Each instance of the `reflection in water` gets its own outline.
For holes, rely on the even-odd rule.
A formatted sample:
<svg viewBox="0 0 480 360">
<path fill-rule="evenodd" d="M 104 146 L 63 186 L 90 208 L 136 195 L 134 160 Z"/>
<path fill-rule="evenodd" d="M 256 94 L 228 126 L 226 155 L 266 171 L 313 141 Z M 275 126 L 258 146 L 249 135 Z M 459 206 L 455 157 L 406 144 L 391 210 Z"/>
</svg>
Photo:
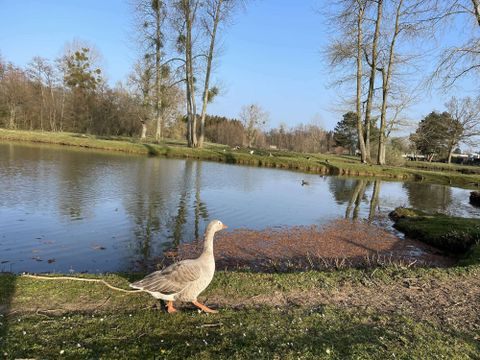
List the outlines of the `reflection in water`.
<svg viewBox="0 0 480 360">
<path fill-rule="evenodd" d="M 152 256 L 152 245 L 158 236 L 161 229 L 161 219 L 160 215 L 164 208 L 165 203 L 162 201 L 162 197 L 159 190 L 156 186 L 155 177 L 162 173 L 159 170 L 159 163 L 150 161 L 147 161 L 137 175 L 137 185 L 139 188 L 135 193 L 137 199 L 130 200 L 126 207 L 126 212 L 134 219 L 135 226 L 133 231 L 136 239 L 135 243 L 137 248 L 136 253 L 140 256 L 136 260 L 137 264 L 145 264 Z"/>
<path fill-rule="evenodd" d="M 207 162 L 141 157 L 47 146 L 0 144 L 0 270 L 47 272 L 45 271 L 127 271 L 141 268 L 161 255 L 164 250 L 200 238 L 209 220 L 219 218 L 231 228 L 263 229 L 268 227 L 306 225 L 321 225 L 342 217 L 374 222 L 397 206 L 412 206 L 431 211 L 443 211 L 462 216 L 480 216 L 480 210 L 468 205 L 469 191 L 431 184 L 393 182 L 352 178 L 326 177 L 279 170 L 236 166 Z M 301 179 L 310 182 L 309 186 L 300 186 Z"/>
<path fill-rule="evenodd" d="M 434 184 L 429 184 L 415 183 L 409 182 L 411 183 L 404 183 L 403 186 L 406 191 L 411 206 L 423 210 L 436 209 L 439 211 L 443 212 L 447 211 L 452 202 L 452 188 L 446 186 Z"/>
<path fill-rule="evenodd" d="M 359 215 L 360 207 L 365 194 L 366 188 L 369 183 L 365 180 L 361 179 L 356 181 L 356 184 L 354 190 L 346 208 L 345 218 L 349 220 L 352 209 L 353 204 L 354 205 L 352 219 L 357 220 Z"/>
<path fill-rule="evenodd" d="M 202 162 L 184 161 L 181 167 L 174 168 L 161 166 L 162 162 L 154 161 L 158 159 L 149 159 L 137 175 L 139 189 L 134 194 L 136 198 L 130 199 L 132 206 L 126 206 L 127 212 L 135 224 L 134 231 L 137 257 L 134 262 L 137 268 L 143 269 L 148 266 L 152 259 L 161 255 L 164 250 L 178 247 L 186 239 L 191 240 L 189 232 L 185 227 L 188 223 L 188 219 L 194 217 L 194 238 L 198 239 L 201 234 L 202 224 L 208 220 L 208 213 L 206 204 L 201 201 Z M 164 193 L 158 183 L 165 184 L 173 179 L 178 180 L 178 202 L 174 200 L 177 194 L 171 193 L 171 201 L 166 201 Z M 192 180 L 194 180 L 194 198 L 192 201 Z"/>
<path fill-rule="evenodd" d="M 368 222 L 371 223 L 374 221 L 376 213 L 377 208 L 378 206 L 378 211 L 380 211 L 379 200 L 381 185 L 381 180 L 376 180 L 374 181 L 374 185 L 372 194 L 370 202 L 370 205 L 368 218 Z"/>
<path fill-rule="evenodd" d="M 195 195 L 195 239 L 199 239 L 201 235 L 200 232 L 200 218 L 205 222 L 207 222 L 209 217 L 207 208 L 206 204 L 202 202 L 201 197 L 201 180 L 202 162 L 196 162 L 196 166 L 197 170 L 196 172 Z"/>
</svg>

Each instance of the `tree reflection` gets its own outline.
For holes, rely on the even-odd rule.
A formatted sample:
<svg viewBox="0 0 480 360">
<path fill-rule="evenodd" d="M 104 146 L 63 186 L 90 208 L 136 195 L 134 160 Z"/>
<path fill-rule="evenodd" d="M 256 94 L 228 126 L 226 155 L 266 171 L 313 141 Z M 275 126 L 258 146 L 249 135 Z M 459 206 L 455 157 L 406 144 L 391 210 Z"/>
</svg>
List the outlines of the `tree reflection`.
<svg viewBox="0 0 480 360">
<path fill-rule="evenodd" d="M 135 193 L 136 198 L 133 202 L 129 202 L 126 207 L 127 212 L 134 218 L 135 226 L 133 231 L 136 239 L 136 252 L 138 256 L 136 261 L 140 268 L 144 268 L 148 265 L 149 261 L 155 254 L 153 248 L 162 229 L 162 215 L 166 210 L 166 203 L 158 186 L 159 176 L 161 181 L 163 172 L 160 168 L 160 163 L 154 159 L 147 159 L 144 161 L 138 172 L 132 172 L 136 177 L 134 182 L 137 187 Z"/>
<path fill-rule="evenodd" d="M 358 179 L 349 179 L 334 177 L 329 177 L 329 189 L 338 205 L 342 205 L 348 202 L 351 202 L 352 197 L 358 185 Z"/>
<path fill-rule="evenodd" d="M 198 238 L 202 229 L 202 222 L 208 219 L 207 205 L 201 200 L 202 163 L 190 161 L 181 162 L 182 167 L 172 165 L 158 159 L 150 159 L 136 171 L 133 172 L 137 186 L 134 201 L 126 206 L 127 211 L 134 220 L 135 225 L 134 234 L 136 239 L 135 243 L 136 263 L 137 267 L 144 268 L 151 266 L 151 261 L 162 255 L 164 250 L 177 248 L 181 243 Z"/>
<path fill-rule="evenodd" d="M 195 195 L 193 200 L 194 226 L 194 239 L 189 239 L 189 234 L 184 234 L 183 229 L 188 222 L 188 212 L 191 196 L 189 181 L 192 177 L 193 161 L 187 161 L 185 165 L 185 174 L 176 215 L 173 222 L 174 226 L 173 237 L 173 247 L 178 247 L 182 241 L 182 239 L 194 240 L 200 238 L 201 224 L 201 220 L 205 221 L 208 220 L 208 213 L 206 204 L 201 199 L 201 192 L 202 186 L 201 182 L 202 176 L 202 161 L 196 161 L 195 176 Z"/>
<path fill-rule="evenodd" d="M 363 200 L 368 182 L 362 179 L 363 180 L 357 180 L 356 184 L 351 197 L 350 198 L 346 209 L 345 218 L 349 219 L 351 216 L 353 220 L 357 220 L 359 215 L 361 202 Z M 353 215 L 352 212 L 352 206 L 353 208 Z"/>
<path fill-rule="evenodd" d="M 173 220 L 173 247 L 178 247 L 181 241 L 183 232 L 183 228 L 187 221 L 187 215 L 189 191 L 189 182 L 192 176 L 192 165 L 193 165 L 191 161 L 185 161 L 184 172 L 181 190 L 180 189 L 180 194 L 179 203 L 177 207 L 177 213 Z"/>
<path fill-rule="evenodd" d="M 381 189 L 381 180 L 378 179 L 374 181 L 374 185 L 372 195 L 370 202 L 369 214 L 368 221 L 370 223 L 372 223 L 375 217 L 376 213 L 377 207 L 379 207 L 379 197 Z"/>
<path fill-rule="evenodd" d="M 402 185 L 407 194 L 409 202 L 409 206 L 422 210 L 433 211 L 431 210 L 445 212 L 452 203 L 452 189 L 448 186 L 432 184 L 426 184 L 415 182 L 406 182 Z"/>
<path fill-rule="evenodd" d="M 204 221 L 208 220 L 208 214 L 207 207 L 205 203 L 201 201 L 201 190 L 202 186 L 201 182 L 202 172 L 202 164 L 201 160 L 196 162 L 197 169 L 196 173 L 195 192 L 195 239 L 200 239 L 200 219 L 203 219 Z"/>
</svg>

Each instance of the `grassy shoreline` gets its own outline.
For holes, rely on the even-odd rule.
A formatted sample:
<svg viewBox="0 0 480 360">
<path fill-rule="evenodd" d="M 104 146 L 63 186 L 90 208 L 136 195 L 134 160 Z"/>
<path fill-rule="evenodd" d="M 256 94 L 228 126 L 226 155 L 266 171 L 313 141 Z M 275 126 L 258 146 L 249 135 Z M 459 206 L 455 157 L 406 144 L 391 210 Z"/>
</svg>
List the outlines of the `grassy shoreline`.
<svg viewBox="0 0 480 360">
<path fill-rule="evenodd" d="M 159 144 L 148 142 L 142 143 L 137 139 L 121 137 L 104 138 L 91 135 L 68 133 L 55 133 L 32 131 L 24 131 L 0 129 L 0 141 L 7 142 L 25 142 L 51 144 L 120 152 L 132 154 L 178 158 L 187 158 L 235 164 L 294 170 L 303 172 L 345 176 L 371 177 L 398 180 L 414 180 L 429 183 L 444 184 L 466 188 L 475 189 L 480 186 L 480 172 L 476 172 L 476 168 L 468 169 L 464 166 L 431 166 L 413 163 L 407 163 L 404 167 L 368 165 L 361 164 L 356 158 L 323 154 L 303 154 L 285 151 L 266 151 L 256 150 L 252 155 L 246 148 L 236 151 L 226 146 L 215 144 L 207 144 L 204 149 L 190 149 L 182 141 L 165 141 Z"/>
<path fill-rule="evenodd" d="M 330 359 L 441 358 L 464 359 L 476 358 L 480 349 L 478 338 L 478 317 L 480 311 L 474 302 L 480 294 L 480 268 L 476 266 L 446 269 L 414 269 L 394 267 L 376 269 L 274 274 L 235 272 L 217 272 L 212 284 L 201 297 L 207 304 L 220 310 L 219 314 L 210 315 L 200 314 L 190 305 L 179 306 L 180 314 L 169 315 L 155 307 L 159 304 L 147 294 L 131 295 L 112 291 L 100 284 L 69 281 L 40 280 L 0 273 L 0 355 L 7 359 L 22 358 L 103 358 L 107 359 L 152 358 L 181 359 Z M 111 275 L 79 275 L 84 277 L 104 279 L 110 283 L 123 288 L 139 276 L 123 274 Z"/>
</svg>

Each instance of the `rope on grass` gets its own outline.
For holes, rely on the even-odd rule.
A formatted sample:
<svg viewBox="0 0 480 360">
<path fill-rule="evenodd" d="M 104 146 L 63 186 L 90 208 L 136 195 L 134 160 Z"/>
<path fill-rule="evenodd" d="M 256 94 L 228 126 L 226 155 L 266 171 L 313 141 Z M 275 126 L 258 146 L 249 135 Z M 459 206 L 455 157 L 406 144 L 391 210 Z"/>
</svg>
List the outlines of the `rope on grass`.
<svg viewBox="0 0 480 360">
<path fill-rule="evenodd" d="M 103 284 L 109 288 L 113 290 L 129 294 L 133 294 L 137 293 L 146 292 L 143 290 L 127 290 L 113 286 L 105 281 L 100 279 L 93 279 L 73 277 L 61 276 L 58 277 L 44 276 L 25 274 L 20 275 L 24 277 L 36 279 L 47 280 L 68 280 L 88 282 L 102 283 Z"/>
</svg>

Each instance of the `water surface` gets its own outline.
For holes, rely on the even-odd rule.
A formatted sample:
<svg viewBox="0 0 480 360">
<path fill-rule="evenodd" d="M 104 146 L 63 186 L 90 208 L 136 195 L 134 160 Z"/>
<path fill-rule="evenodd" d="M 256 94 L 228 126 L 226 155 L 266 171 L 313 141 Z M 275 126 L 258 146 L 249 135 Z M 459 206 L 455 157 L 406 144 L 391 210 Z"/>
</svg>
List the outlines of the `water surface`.
<svg viewBox="0 0 480 360">
<path fill-rule="evenodd" d="M 209 162 L 155 158 L 41 145 L 0 143 L 0 271 L 29 272 L 95 272 L 136 270 L 163 253 L 164 249 L 183 242 L 189 242 L 202 234 L 208 221 L 217 217 L 232 228 L 262 229 L 270 227 L 323 224 L 338 218 L 354 218 L 388 225 L 387 213 L 397 206 L 410 206 L 429 211 L 438 211 L 455 215 L 480 217 L 480 210 L 468 204 L 469 191 L 446 186 L 408 182 L 391 182 L 353 178 L 320 176 L 274 169 L 229 165 Z M 309 182 L 308 186 L 301 186 L 302 179 Z"/>
</svg>

